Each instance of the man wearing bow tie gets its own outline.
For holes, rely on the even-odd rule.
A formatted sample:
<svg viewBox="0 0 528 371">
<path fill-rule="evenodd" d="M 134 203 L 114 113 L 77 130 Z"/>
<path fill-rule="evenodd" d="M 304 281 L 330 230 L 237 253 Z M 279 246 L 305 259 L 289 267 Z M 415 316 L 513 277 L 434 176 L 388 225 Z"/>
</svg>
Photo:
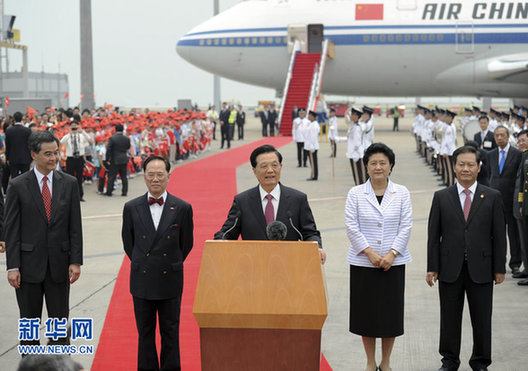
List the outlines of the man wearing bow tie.
<svg viewBox="0 0 528 371">
<path fill-rule="evenodd" d="M 183 262 L 193 247 L 193 212 L 190 204 L 170 194 L 166 190 L 169 180 L 170 162 L 163 157 L 151 156 L 143 163 L 144 179 L 148 189 L 147 193 L 126 203 L 123 210 L 122 238 L 125 252 L 131 260 L 130 291 L 133 297 L 134 309 L 139 338 L 138 347 L 138 370 L 180 370 L 179 335 L 179 324 L 181 300 L 183 285 Z M 161 339 L 161 354 L 158 362 L 155 338 L 157 316 L 159 320 Z"/>
</svg>

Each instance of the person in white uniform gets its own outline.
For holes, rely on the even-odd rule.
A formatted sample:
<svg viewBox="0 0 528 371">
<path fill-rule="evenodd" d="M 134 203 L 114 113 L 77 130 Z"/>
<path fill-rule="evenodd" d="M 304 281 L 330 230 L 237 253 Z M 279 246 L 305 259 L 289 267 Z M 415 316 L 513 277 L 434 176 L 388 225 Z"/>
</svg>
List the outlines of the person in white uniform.
<svg viewBox="0 0 528 371">
<path fill-rule="evenodd" d="M 352 107 L 350 111 L 347 115 L 347 118 L 349 122 L 349 128 L 347 134 L 347 150 L 346 157 L 350 159 L 351 166 L 354 179 L 356 185 L 365 183 L 366 179 L 366 174 L 364 165 L 362 160 L 364 152 L 363 141 L 363 129 L 359 123 L 359 119 L 363 113 L 358 109 Z"/>
<path fill-rule="evenodd" d="M 304 146 L 305 150 L 309 152 L 311 167 L 311 176 L 306 180 L 310 181 L 314 181 L 318 179 L 318 162 L 317 155 L 319 148 L 319 140 L 320 126 L 317 120 L 317 113 L 313 111 L 309 111 L 309 123 L 305 131 L 305 137 Z"/>
<path fill-rule="evenodd" d="M 335 109 L 331 108 L 329 112 L 329 130 L 328 137 L 330 142 L 331 150 L 331 158 L 335 158 L 336 157 L 337 149 L 337 145 L 336 145 L 338 138 L 338 120 L 337 118 Z"/>
<path fill-rule="evenodd" d="M 304 132 L 309 123 L 308 119 L 306 117 L 306 110 L 303 108 L 299 108 L 297 111 L 298 116 L 293 120 L 292 131 L 292 135 L 293 139 L 296 143 L 297 147 L 297 153 L 298 167 L 307 167 L 307 153 L 304 153 Z"/>
</svg>

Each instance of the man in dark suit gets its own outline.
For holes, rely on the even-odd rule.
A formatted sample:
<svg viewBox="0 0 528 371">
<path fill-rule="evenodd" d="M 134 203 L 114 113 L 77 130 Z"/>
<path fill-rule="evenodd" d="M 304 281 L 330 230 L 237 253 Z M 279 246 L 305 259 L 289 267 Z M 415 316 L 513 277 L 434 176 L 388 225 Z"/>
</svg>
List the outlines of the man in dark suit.
<svg viewBox="0 0 528 371">
<path fill-rule="evenodd" d="M 517 211 L 518 224 L 521 235 L 521 245 L 524 251 L 524 271 L 514 276 L 514 278 L 525 278 L 518 282 L 518 285 L 524 286 L 528 286 L 528 279 L 525 279 L 528 275 L 528 204 L 528 130 L 519 131 L 518 140 L 519 148 L 523 150 L 516 186 L 516 191 L 518 192 L 515 196 L 516 198 L 514 202 L 514 212 Z"/>
<path fill-rule="evenodd" d="M 475 134 L 474 137 L 475 142 L 479 145 L 479 149 L 480 148 L 490 151 L 489 150 L 493 149 L 497 146 L 495 142 L 493 133 L 489 129 L 489 117 L 484 115 L 479 117 L 479 122 L 481 129 L 481 131 Z"/>
<path fill-rule="evenodd" d="M 518 171 L 522 155 L 520 151 L 509 144 L 509 132 L 507 128 L 501 125 L 496 128 L 494 134 L 494 138 L 498 147 L 488 152 L 490 171 L 490 187 L 497 190 L 501 193 L 503 201 L 505 221 L 508 228 L 508 236 L 510 251 L 510 257 L 509 266 L 514 274 L 519 273 L 522 262 L 519 232 L 518 226 L 513 214 L 514 189 Z"/>
<path fill-rule="evenodd" d="M 267 137 L 268 135 L 268 128 L 267 130 L 268 124 L 269 107 L 270 106 L 266 105 L 263 110 L 260 111 L 259 114 L 261 122 L 262 128 L 262 135 L 263 137 Z"/>
<path fill-rule="evenodd" d="M 37 131 L 30 136 L 29 145 L 35 165 L 34 169 L 23 174 L 10 182 L 7 193 L 5 209 L 5 234 L 6 238 L 8 281 L 15 289 L 21 318 L 41 318 L 43 297 L 46 296 L 46 305 L 49 318 L 69 318 L 69 297 L 70 285 L 79 278 L 82 261 L 82 231 L 79 193 L 76 178 L 55 169 L 59 160 L 59 140 L 48 131 Z M 60 338 L 55 341 L 50 338 L 50 343 L 68 343 L 68 338 Z M 21 342 L 21 344 L 39 344 L 38 340 Z"/>
<path fill-rule="evenodd" d="M 504 215 L 501 195 L 498 191 L 478 184 L 476 180 L 480 167 L 479 152 L 469 145 L 457 149 L 453 155 L 457 183 L 434 194 L 428 222 L 428 256 L 426 281 L 431 287 L 439 279 L 440 313 L 440 342 L 439 351 L 442 356 L 442 371 L 456 371 L 460 366 L 461 327 L 465 293 L 468 301 L 473 331 L 473 352 L 469 362 L 472 370 L 485 371 L 491 362 L 491 327 L 493 296 L 493 281 L 497 284 L 504 282 L 505 274 L 506 244 Z"/>
<path fill-rule="evenodd" d="M 15 112 L 13 117 L 15 124 L 9 127 L 5 133 L 6 157 L 12 179 L 28 171 L 32 160 L 28 146 L 28 139 L 31 133 L 30 129 L 25 127 L 22 123 L 23 115 L 19 112 Z"/>
<path fill-rule="evenodd" d="M 106 160 L 109 164 L 109 174 L 106 196 L 112 196 L 115 180 L 119 172 L 122 183 L 122 196 L 126 196 L 128 191 L 127 167 L 128 163 L 128 153 L 131 145 L 130 140 L 123 132 L 124 128 L 122 124 L 117 124 L 115 128 L 116 132 L 109 140 L 106 151 Z"/>
<path fill-rule="evenodd" d="M 246 114 L 243 110 L 242 104 L 241 106 L 240 104 L 238 107 L 237 117 L 236 121 L 238 132 L 238 140 L 243 140 L 244 138 L 244 129 Z"/>
<path fill-rule="evenodd" d="M 272 221 L 277 220 L 285 224 L 287 228 L 286 241 L 317 241 L 322 262 L 324 263 L 326 257 L 322 247 L 320 233 L 317 229 L 312 213 L 305 194 L 292 188 L 287 187 L 279 183 L 282 164 L 282 156 L 272 145 L 264 145 L 255 149 L 250 156 L 250 162 L 259 185 L 235 196 L 226 221 L 220 230 L 214 234 L 214 239 L 222 239 L 237 240 L 240 234 L 244 240 L 267 240 L 266 227 Z"/>
<path fill-rule="evenodd" d="M 219 115 L 219 119 L 221 127 L 221 149 L 224 148 L 224 142 L 228 141 L 227 142 L 228 149 L 230 147 L 229 126 L 230 109 L 228 108 L 226 102 L 222 103 L 222 108 Z"/>
<path fill-rule="evenodd" d="M 268 115 L 267 120 L 268 118 L 269 134 L 270 136 L 274 136 L 275 128 L 275 127 L 277 123 L 277 119 L 278 117 L 276 109 L 275 111 L 275 106 L 276 105 L 272 104 L 268 112 Z"/>
<path fill-rule="evenodd" d="M 170 163 L 167 159 L 157 156 L 151 156 L 143 162 L 144 178 L 149 192 L 126 203 L 123 210 L 122 238 L 125 252 L 131 261 L 130 290 L 133 297 L 134 309 L 139 338 L 138 347 L 138 370 L 180 370 L 179 329 L 181 299 L 183 287 L 183 262 L 193 247 L 193 214 L 191 205 L 167 192 L 166 188 L 169 181 Z M 161 355 L 158 363 L 155 336 L 157 316 L 159 320 L 161 339 Z"/>
</svg>

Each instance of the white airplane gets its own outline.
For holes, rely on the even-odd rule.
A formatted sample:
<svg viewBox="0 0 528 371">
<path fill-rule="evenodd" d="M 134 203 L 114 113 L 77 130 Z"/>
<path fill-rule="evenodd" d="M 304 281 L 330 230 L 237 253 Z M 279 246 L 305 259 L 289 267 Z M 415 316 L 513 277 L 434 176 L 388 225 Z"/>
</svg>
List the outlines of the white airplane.
<svg viewBox="0 0 528 371">
<path fill-rule="evenodd" d="M 223 77 L 246 83 L 282 90 L 288 70 L 291 48 L 295 38 L 310 38 L 306 31 L 308 24 L 323 24 L 325 37 L 335 44 L 335 58 L 327 61 L 322 89 L 324 94 L 374 96 L 468 96 L 513 98 L 516 103 L 528 105 L 528 2 L 514 1 L 509 2 L 473 0 L 444 1 L 412 0 L 255 0 L 242 2 L 197 26 L 178 41 L 176 48 L 181 57 L 200 68 Z"/>
</svg>

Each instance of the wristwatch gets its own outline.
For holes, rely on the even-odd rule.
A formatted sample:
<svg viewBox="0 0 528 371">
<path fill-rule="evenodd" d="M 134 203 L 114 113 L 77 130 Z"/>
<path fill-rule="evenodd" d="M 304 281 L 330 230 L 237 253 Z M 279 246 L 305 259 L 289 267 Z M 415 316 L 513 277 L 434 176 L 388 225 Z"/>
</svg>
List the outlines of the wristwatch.
<svg viewBox="0 0 528 371">
<path fill-rule="evenodd" d="M 391 252 L 395 255 L 393 256 L 397 256 L 399 254 L 395 249 L 391 249 Z"/>
</svg>

